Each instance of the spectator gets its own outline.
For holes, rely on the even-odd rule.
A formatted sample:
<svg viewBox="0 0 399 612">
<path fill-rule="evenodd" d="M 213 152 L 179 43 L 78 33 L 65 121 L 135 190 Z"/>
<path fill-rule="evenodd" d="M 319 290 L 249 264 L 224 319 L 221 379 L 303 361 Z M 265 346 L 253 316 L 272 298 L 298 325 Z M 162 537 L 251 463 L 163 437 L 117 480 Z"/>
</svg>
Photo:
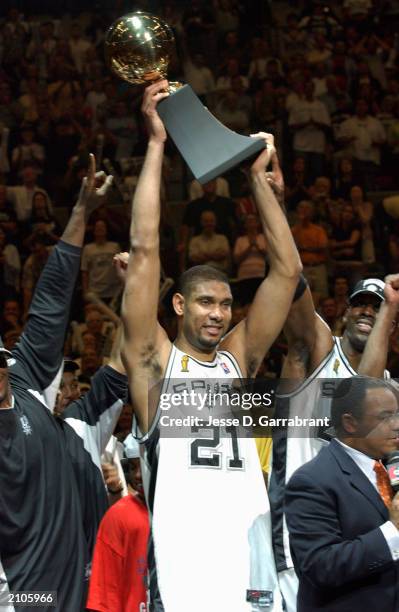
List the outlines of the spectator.
<svg viewBox="0 0 399 612">
<path fill-rule="evenodd" d="M 334 336 L 342 337 L 343 329 L 343 323 L 342 319 L 337 316 L 338 310 L 336 302 L 334 298 L 328 296 L 321 299 L 319 303 L 319 312 L 324 321 L 326 322 Z"/>
<path fill-rule="evenodd" d="M 47 79 L 49 75 L 49 66 L 51 55 L 55 50 L 57 42 L 54 33 L 54 23 L 51 21 L 47 21 L 37 25 L 37 34 L 33 36 L 28 46 L 26 54 L 28 60 L 35 61 L 39 69 L 39 77 L 42 79 Z"/>
<path fill-rule="evenodd" d="M 19 125 L 23 117 L 24 111 L 22 104 L 13 98 L 9 83 L 4 81 L 0 83 L 0 123 L 9 129 L 12 130 L 16 129 Z"/>
<path fill-rule="evenodd" d="M 363 191 L 360 186 L 353 186 L 350 192 L 350 200 L 354 210 L 360 220 L 361 226 L 361 238 L 362 244 L 361 249 L 362 259 L 365 264 L 375 263 L 375 250 L 373 238 L 372 222 L 374 214 L 373 205 L 370 201 L 365 201 Z"/>
<path fill-rule="evenodd" d="M 188 58 L 183 64 L 185 81 L 189 84 L 198 96 L 206 103 L 207 95 L 212 93 L 215 88 L 215 81 L 213 73 L 207 65 L 206 67 L 204 56 L 200 53 L 196 53 L 192 58 Z"/>
<path fill-rule="evenodd" d="M 6 327 L 11 328 L 16 328 L 20 329 L 23 325 L 22 320 L 22 313 L 20 304 L 16 295 L 7 299 L 7 297 L 4 301 L 1 320 L 1 327 L 0 331 L 2 332 Z"/>
<path fill-rule="evenodd" d="M 216 214 L 212 211 L 208 210 L 202 212 L 200 219 L 202 230 L 200 234 L 191 238 L 188 249 L 188 258 L 192 265 L 209 265 L 218 269 L 228 272 L 230 268 L 230 247 L 227 237 L 222 234 L 216 233 Z"/>
<path fill-rule="evenodd" d="M 312 203 L 308 201 L 301 201 L 297 208 L 297 215 L 298 221 L 292 228 L 292 233 L 296 243 L 301 259 L 303 266 L 303 273 L 309 284 L 312 293 L 316 293 L 318 297 L 324 297 L 328 295 L 327 272 L 328 236 L 324 228 L 320 225 L 313 223 L 314 207 Z"/>
<path fill-rule="evenodd" d="M 83 348 L 90 342 L 90 346 L 96 350 L 99 355 L 109 357 L 111 348 L 115 333 L 115 323 L 111 321 L 106 321 L 98 306 L 94 304 L 87 304 L 85 308 L 85 323 L 78 325 L 74 325 L 72 341 L 72 349 L 73 353 L 81 354 Z"/>
<path fill-rule="evenodd" d="M 237 98 L 237 104 L 239 109 L 244 111 L 252 118 L 253 104 L 252 97 L 248 95 L 245 91 L 244 84 L 240 76 L 236 76 L 231 79 L 231 90 L 236 94 Z"/>
<path fill-rule="evenodd" d="M 244 110 L 239 108 L 238 103 L 238 96 L 231 89 L 226 91 L 215 108 L 215 116 L 228 128 L 238 133 L 245 134 L 249 134 L 249 130 L 250 118 L 248 113 Z"/>
<path fill-rule="evenodd" d="M 289 210 L 296 208 L 300 201 L 305 200 L 309 197 L 310 194 L 308 181 L 306 180 L 305 167 L 305 161 L 303 157 L 297 157 L 294 161 L 291 176 L 288 181 L 286 187 L 286 199 Z"/>
<path fill-rule="evenodd" d="M 84 294 L 89 291 L 109 303 L 120 291 L 120 285 L 118 280 L 115 276 L 113 268 L 113 256 L 120 251 L 119 243 L 107 241 L 107 226 L 104 221 L 99 220 L 95 223 L 93 232 L 94 238 L 94 242 L 84 245 L 82 256 L 81 271 L 82 269 L 82 286 Z"/>
<path fill-rule="evenodd" d="M 282 51 L 283 58 L 288 58 L 301 52 L 307 47 L 307 37 L 305 32 L 298 27 L 298 16 L 294 13 L 288 13 L 286 19 L 286 25 L 283 32 L 282 41 L 283 50 Z"/>
<path fill-rule="evenodd" d="M 0 184 L 0 227 L 7 233 L 11 236 L 15 236 L 17 232 L 17 217 L 15 212 L 11 204 L 7 202 L 7 190 L 6 186 Z"/>
<path fill-rule="evenodd" d="M 291 108 L 289 116 L 289 125 L 293 131 L 294 135 L 293 140 L 293 146 L 295 154 L 305 159 L 307 177 L 314 178 L 323 174 L 325 162 L 326 138 L 326 133 L 330 125 L 330 118 L 326 107 L 322 102 L 314 98 L 314 83 L 310 80 L 305 83 L 305 96 L 303 100 L 298 100 Z"/>
<path fill-rule="evenodd" d="M 249 82 L 247 77 L 240 73 L 240 69 L 239 62 L 235 59 L 231 59 L 227 61 L 225 74 L 224 74 L 217 79 L 216 86 L 216 90 L 224 92 L 231 89 L 232 83 L 232 79 L 238 76 L 240 76 L 242 83 L 244 89 L 247 90 L 249 86 Z"/>
<path fill-rule="evenodd" d="M 7 187 L 7 199 L 12 202 L 18 221 L 25 221 L 29 219 L 31 215 L 33 197 L 37 192 L 41 192 L 46 197 L 51 213 L 52 211 L 52 206 L 51 201 L 46 191 L 37 185 L 38 169 L 30 164 L 22 169 L 22 185 Z"/>
<path fill-rule="evenodd" d="M 255 117 L 256 125 L 262 126 L 262 128 L 267 129 L 272 132 L 276 131 L 276 122 L 281 110 L 278 106 L 277 92 L 271 80 L 269 79 L 265 79 L 256 93 L 255 98 Z"/>
<path fill-rule="evenodd" d="M 40 234 L 44 239 L 48 247 L 49 246 L 54 245 L 58 240 L 61 234 L 59 226 L 54 216 L 51 214 L 48 199 L 45 193 L 41 192 L 36 192 L 32 199 L 32 213 L 28 225 L 30 236 Z M 28 237 L 28 245 L 30 240 Z"/>
<path fill-rule="evenodd" d="M 23 291 L 24 319 L 27 315 L 35 287 L 49 256 L 49 250 L 46 239 L 42 234 L 34 234 L 30 242 L 30 247 L 31 253 L 24 263 L 22 274 L 22 279 L 21 286 Z"/>
<path fill-rule="evenodd" d="M 337 316 L 342 317 L 347 309 L 349 301 L 349 286 L 348 279 L 344 276 L 337 275 L 334 279 L 333 290 L 333 296 L 337 306 Z"/>
<path fill-rule="evenodd" d="M 346 266 L 351 262 L 361 262 L 361 225 L 359 220 L 356 216 L 352 204 L 345 204 L 341 213 L 339 224 L 332 230 L 329 241 L 329 247 L 333 258 L 338 262 L 345 263 Z"/>
<path fill-rule="evenodd" d="M 106 129 L 110 131 L 115 138 L 116 142 L 116 147 L 114 155 L 114 159 L 119 162 L 123 159 L 131 156 L 133 152 L 134 148 L 138 141 L 138 126 L 135 118 L 128 110 L 126 102 L 120 100 L 115 103 L 113 114 L 106 120 L 105 125 Z"/>
<path fill-rule="evenodd" d="M 307 34 L 313 34 L 311 35 L 320 34 L 329 38 L 333 32 L 339 29 L 339 25 L 337 19 L 332 15 L 330 10 L 328 7 L 324 7 L 322 3 L 317 2 L 313 4 L 308 14 L 302 18 L 299 24 L 299 28 L 305 30 Z"/>
<path fill-rule="evenodd" d="M 92 125 L 96 127 L 98 117 L 97 117 L 99 106 L 106 104 L 109 98 L 105 92 L 104 81 L 102 78 L 96 78 L 93 83 L 91 88 L 87 94 L 85 102 L 85 105 L 90 109 L 92 118 Z M 110 111 L 108 114 L 104 108 L 102 115 L 110 115 Z M 112 106 L 107 109 L 111 110 Z"/>
<path fill-rule="evenodd" d="M 319 32 L 314 34 L 312 42 L 312 46 L 307 55 L 307 60 L 310 65 L 319 65 L 323 66 L 330 60 L 331 56 L 331 48 L 327 41 L 326 36 Z M 315 95 L 318 96 L 317 92 Z"/>
<path fill-rule="evenodd" d="M 230 198 L 230 191 L 228 181 L 222 177 L 218 177 L 214 180 L 216 181 L 215 190 L 215 194 L 222 197 L 226 198 Z M 203 186 L 196 179 L 190 182 L 188 188 L 190 201 L 202 198 L 204 194 Z"/>
<path fill-rule="evenodd" d="M 44 149 L 42 145 L 34 141 L 35 133 L 33 126 L 26 125 L 21 127 L 20 133 L 21 139 L 21 143 L 13 149 L 11 159 L 13 169 L 18 172 L 26 165 L 31 165 L 43 168 L 45 157 Z"/>
<path fill-rule="evenodd" d="M 7 235 L 3 228 L 0 225 L 0 274 L 2 290 L 2 299 L 9 294 L 18 293 L 20 289 L 20 279 L 21 265 L 19 253 L 15 245 L 8 243 Z"/>
<path fill-rule="evenodd" d="M 263 233 L 260 230 L 259 218 L 255 215 L 249 213 L 244 220 L 245 234 L 237 238 L 234 247 L 234 260 L 237 267 L 237 279 L 260 278 L 264 278 L 266 269 L 266 244 Z"/>
<path fill-rule="evenodd" d="M 69 46 L 70 52 L 74 62 L 76 70 L 80 74 L 83 72 L 84 64 L 86 58 L 86 54 L 91 45 L 89 41 L 83 38 L 80 25 L 78 23 L 74 23 L 71 28 L 71 34 L 69 40 Z"/>
<path fill-rule="evenodd" d="M 217 230 L 228 238 L 231 244 L 234 235 L 236 222 L 235 211 L 235 205 L 233 201 L 227 198 L 216 195 L 216 180 L 212 180 L 202 186 L 204 196 L 193 201 L 188 204 L 185 210 L 182 222 L 180 251 L 184 252 L 188 244 L 191 231 L 195 236 L 201 232 L 201 225 L 200 220 L 202 212 L 209 209 L 215 213 L 217 221 Z"/>
<path fill-rule="evenodd" d="M 345 157 L 339 160 L 338 171 L 336 175 L 336 180 L 335 184 L 334 193 L 337 198 L 342 198 L 349 201 L 351 189 L 356 185 L 360 185 L 355 174 L 352 161 L 349 157 Z"/>
<path fill-rule="evenodd" d="M 359 99 L 356 104 L 356 114 L 342 123 L 338 135 L 339 142 L 346 146 L 346 153 L 353 157 L 355 164 L 355 169 L 358 174 L 365 177 L 365 183 L 368 189 L 375 187 L 375 178 L 381 159 L 381 147 L 385 140 L 385 132 L 383 126 L 379 120 L 369 114 L 368 106 L 366 101 Z"/>
</svg>

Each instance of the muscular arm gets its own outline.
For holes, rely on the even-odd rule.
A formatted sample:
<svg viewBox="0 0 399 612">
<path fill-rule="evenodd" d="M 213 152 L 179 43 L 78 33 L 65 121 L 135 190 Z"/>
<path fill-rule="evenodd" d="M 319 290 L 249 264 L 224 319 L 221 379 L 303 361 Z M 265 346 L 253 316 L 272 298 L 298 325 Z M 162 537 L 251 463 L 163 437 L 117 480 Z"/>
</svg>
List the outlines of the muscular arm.
<svg viewBox="0 0 399 612">
<path fill-rule="evenodd" d="M 259 288 L 245 320 L 236 326 L 221 345 L 235 355 L 245 376 L 254 377 L 266 352 L 278 335 L 286 318 L 298 280 L 301 269 L 300 259 L 285 216 L 270 186 L 265 173 L 265 169 L 271 157 L 277 173 L 278 162 L 272 140 L 269 139 L 270 148 L 261 153 L 251 168 L 250 177 L 251 188 L 258 210 L 268 250 L 270 272 Z"/>
<path fill-rule="evenodd" d="M 149 140 L 145 159 L 133 200 L 130 233 L 130 254 L 122 306 L 122 317 L 125 333 L 125 344 L 123 352 L 123 359 L 128 375 L 133 406 L 142 432 L 148 431 L 149 422 L 148 413 L 148 381 L 161 378 L 166 359 L 165 355 L 169 353 L 170 343 L 165 332 L 160 328 L 157 319 L 160 273 L 159 242 L 160 202 L 160 191 L 162 164 L 166 134 L 164 127 L 156 111 L 156 103 L 167 95 L 162 90 L 168 86 L 165 80 L 146 88 L 142 110 L 145 115 L 149 132 Z"/>
<path fill-rule="evenodd" d="M 386 285 L 384 290 L 385 300 L 381 305 L 374 325 L 366 344 L 358 369 L 358 374 L 376 377 L 383 377 L 387 362 L 389 347 L 390 336 L 393 330 L 399 306 L 399 274 L 394 275 L 390 275 L 385 278 Z"/>
<path fill-rule="evenodd" d="M 284 328 L 284 332 L 288 343 L 288 352 L 281 375 L 283 378 L 304 379 L 311 374 L 329 352 L 333 345 L 332 335 L 328 326 L 316 313 L 311 293 L 308 286 L 302 296 L 296 301 L 292 303 Z"/>
</svg>

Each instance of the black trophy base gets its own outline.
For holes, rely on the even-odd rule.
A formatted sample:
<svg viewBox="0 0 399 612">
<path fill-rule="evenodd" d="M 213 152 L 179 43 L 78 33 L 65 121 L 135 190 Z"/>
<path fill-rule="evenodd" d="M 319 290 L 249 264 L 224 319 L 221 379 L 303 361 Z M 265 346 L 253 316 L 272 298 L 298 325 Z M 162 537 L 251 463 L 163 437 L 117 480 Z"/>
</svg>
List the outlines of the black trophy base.
<svg viewBox="0 0 399 612">
<path fill-rule="evenodd" d="M 237 165 L 244 160 L 258 153 L 266 146 L 263 138 L 254 138 L 240 135 L 225 127 L 221 122 L 217 120 L 201 102 L 189 85 L 184 85 L 158 104 L 157 110 L 165 125 L 168 132 L 196 179 L 203 184 L 221 175 Z"/>
</svg>

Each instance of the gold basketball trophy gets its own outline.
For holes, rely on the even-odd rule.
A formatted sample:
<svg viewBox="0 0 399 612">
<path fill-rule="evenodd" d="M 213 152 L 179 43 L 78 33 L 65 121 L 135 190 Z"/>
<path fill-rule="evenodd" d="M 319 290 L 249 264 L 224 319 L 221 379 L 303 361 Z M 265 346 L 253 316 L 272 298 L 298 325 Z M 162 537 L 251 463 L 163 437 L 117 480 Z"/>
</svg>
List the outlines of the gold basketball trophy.
<svg viewBox="0 0 399 612">
<path fill-rule="evenodd" d="M 225 127 L 203 105 L 190 86 L 170 82 L 169 97 L 159 103 L 157 109 L 169 134 L 197 180 L 203 184 L 224 173 L 246 159 L 261 151 L 265 146 L 263 138 L 253 138 L 240 135 Z M 120 78 L 133 84 L 149 84 L 166 77 L 168 64 L 175 45 L 174 36 L 170 27 L 158 17 L 139 11 L 124 16 L 115 21 L 108 30 L 105 41 L 105 55 L 108 66 Z"/>
</svg>

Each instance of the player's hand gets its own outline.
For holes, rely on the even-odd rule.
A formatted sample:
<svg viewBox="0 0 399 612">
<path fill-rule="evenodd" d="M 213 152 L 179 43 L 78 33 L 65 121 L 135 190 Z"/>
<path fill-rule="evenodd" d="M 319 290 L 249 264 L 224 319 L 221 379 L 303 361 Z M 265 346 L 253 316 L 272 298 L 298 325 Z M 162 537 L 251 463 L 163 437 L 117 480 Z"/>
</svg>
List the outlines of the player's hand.
<svg viewBox="0 0 399 612">
<path fill-rule="evenodd" d="M 397 492 L 394 497 L 392 501 L 391 506 L 389 510 L 390 520 L 396 527 L 398 530 L 399 528 L 399 492 Z"/>
<path fill-rule="evenodd" d="M 251 167 L 251 172 L 255 173 L 260 172 L 265 172 L 271 160 L 272 155 L 275 154 L 276 150 L 274 146 L 274 136 L 271 134 L 263 132 L 258 132 L 260 133 L 250 135 L 253 137 L 262 137 L 265 141 L 265 148 L 254 161 Z"/>
<path fill-rule="evenodd" d="M 392 274 L 385 277 L 385 283 L 384 294 L 387 304 L 396 306 L 396 308 L 399 308 L 399 274 Z"/>
<path fill-rule="evenodd" d="M 112 175 L 107 175 L 102 171 L 96 173 L 96 161 L 94 155 L 90 152 L 89 159 L 89 166 L 87 176 L 83 178 L 78 200 L 78 206 L 81 206 L 85 208 L 87 218 L 95 210 L 106 201 L 113 179 Z"/>
<path fill-rule="evenodd" d="M 272 153 L 270 161 L 271 161 L 272 170 L 265 173 L 267 180 L 273 191 L 275 195 L 277 200 L 282 208 L 284 208 L 284 179 L 282 171 L 279 162 L 276 150 L 274 150 L 274 153 Z"/>
<path fill-rule="evenodd" d="M 104 479 L 107 489 L 110 493 L 115 492 L 119 492 L 123 485 L 119 477 L 118 469 L 116 465 L 112 463 L 107 462 L 101 464 Z"/>
<path fill-rule="evenodd" d="M 127 274 L 127 270 L 129 259 L 129 253 L 125 252 L 117 253 L 113 258 L 113 264 L 117 275 L 123 285 L 126 283 Z"/>
<path fill-rule="evenodd" d="M 168 87 L 168 81 L 164 79 L 151 85 L 145 89 L 141 110 L 144 116 L 150 141 L 161 143 L 165 142 L 167 137 L 166 131 L 163 123 L 157 112 L 156 107 L 159 101 L 169 96 L 169 93 L 166 91 Z"/>
</svg>

